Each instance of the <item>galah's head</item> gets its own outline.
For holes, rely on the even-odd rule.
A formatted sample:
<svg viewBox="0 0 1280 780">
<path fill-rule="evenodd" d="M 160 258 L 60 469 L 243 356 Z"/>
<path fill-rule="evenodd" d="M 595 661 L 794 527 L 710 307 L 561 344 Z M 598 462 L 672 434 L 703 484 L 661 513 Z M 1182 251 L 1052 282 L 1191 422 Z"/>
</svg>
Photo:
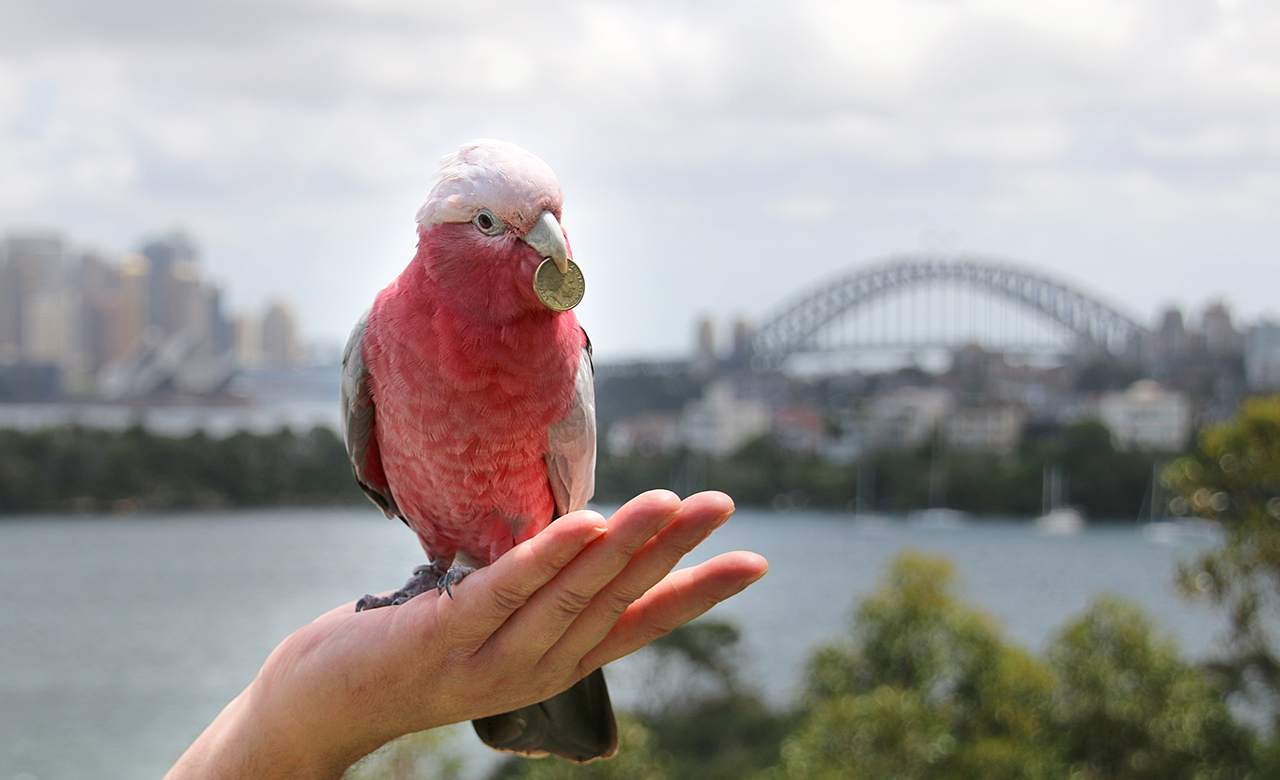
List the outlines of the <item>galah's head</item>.
<svg viewBox="0 0 1280 780">
<path fill-rule="evenodd" d="M 456 152 L 443 158 L 437 181 L 416 217 L 421 237 L 419 255 L 436 281 L 469 305 L 486 307 L 501 315 L 517 315 L 521 310 L 542 308 L 533 290 L 533 273 L 544 260 L 551 260 L 564 274 L 572 256 L 566 235 L 560 224 L 563 197 L 555 175 L 543 161 L 519 146 L 484 138 L 465 144 Z"/>
</svg>

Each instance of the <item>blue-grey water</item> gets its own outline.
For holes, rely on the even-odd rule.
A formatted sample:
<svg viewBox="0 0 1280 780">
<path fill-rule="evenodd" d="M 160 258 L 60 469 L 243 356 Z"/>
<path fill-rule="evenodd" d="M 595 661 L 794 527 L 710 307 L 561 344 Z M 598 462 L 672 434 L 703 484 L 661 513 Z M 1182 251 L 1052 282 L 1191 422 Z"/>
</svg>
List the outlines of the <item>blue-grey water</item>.
<svg viewBox="0 0 1280 780">
<path fill-rule="evenodd" d="M 397 587 L 422 554 L 407 530 L 371 509 L 293 510 L 137 517 L 43 517 L 0 520 L 0 780 L 68 780 L 160 777 L 191 740 L 252 677 L 271 648 L 295 628 L 365 592 Z M 712 611 L 743 629 L 747 673 L 780 705 L 792 695 L 803 659 L 815 644 L 844 632 L 853 600 L 871 589 L 887 561 L 904 546 L 946 554 L 958 565 L 964 596 L 998 617 L 1010 637 L 1039 651 L 1063 622 L 1086 607 L 1092 594 L 1105 589 L 1137 600 L 1192 658 L 1208 655 L 1223 622 L 1208 610 L 1178 601 L 1171 586 L 1176 561 L 1194 554 L 1207 539 L 1155 544 L 1133 527 L 1096 527 L 1074 537 L 1038 536 L 1029 523 L 985 522 L 948 530 L 901 523 L 853 523 L 846 514 L 741 512 L 691 557 L 690 561 L 735 548 L 759 551 L 771 560 L 771 574 L 743 594 Z M 636 684 L 634 671 L 618 669 L 616 698 L 624 707 Z"/>
</svg>

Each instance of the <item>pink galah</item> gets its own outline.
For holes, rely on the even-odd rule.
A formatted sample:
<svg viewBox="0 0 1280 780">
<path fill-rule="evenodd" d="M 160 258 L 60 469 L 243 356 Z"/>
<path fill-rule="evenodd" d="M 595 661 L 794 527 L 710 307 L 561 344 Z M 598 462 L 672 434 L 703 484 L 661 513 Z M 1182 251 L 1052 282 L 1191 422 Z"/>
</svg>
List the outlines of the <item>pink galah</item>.
<svg viewBox="0 0 1280 780">
<path fill-rule="evenodd" d="M 382 292 L 351 335 L 344 357 L 342 384 L 344 436 L 358 482 L 388 516 L 402 519 L 417 535 L 429 559 L 402 590 L 388 597 L 365 596 L 357 610 L 402 603 L 429 588 L 449 588 L 474 567 L 484 566 L 546 527 L 555 517 L 584 507 L 594 490 L 596 439 L 590 343 L 572 311 L 551 310 L 534 291 L 534 271 L 548 259 L 563 273 L 573 257 L 561 224 L 562 195 L 551 168 L 524 149 L 499 141 L 471 142 L 445 158 L 436 183 L 418 214 L 418 251 L 408 267 Z M 515 712 L 474 721 L 481 739 L 497 749 L 537 756 L 549 753 L 580 762 L 614 754 L 617 730 L 602 672 L 597 670 L 557 697 Z"/>
</svg>

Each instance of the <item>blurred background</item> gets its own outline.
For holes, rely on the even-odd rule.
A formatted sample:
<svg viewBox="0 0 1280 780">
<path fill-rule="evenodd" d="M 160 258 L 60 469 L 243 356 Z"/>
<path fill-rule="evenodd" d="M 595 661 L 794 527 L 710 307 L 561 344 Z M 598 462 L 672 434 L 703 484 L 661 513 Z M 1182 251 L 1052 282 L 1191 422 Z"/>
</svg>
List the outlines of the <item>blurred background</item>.
<svg viewBox="0 0 1280 780">
<path fill-rule="evenodd" d="M 470 138 L 497 137 L 529 148 L 556 170 L 565 194 L 565 225 L 588 284 L 578 314 L 595 345 L 601 441 L 597 498 L 605 509 L 646 488 L 727 490 L 743 509 L 711 547 L 755 549 L 772 559 L 773 574 L 707 623 L 615 671 L 634 756 L 588 770 L 607 776 L 681 776 L 719 761 L 725 777 L 855 771 L 863 777 L 1262 777 L 1277 769 L 1276 553 L 1279 393 L 1280 10 L 1256 0 L 556 3 L 273 0 L 202 2 L 11 0 L 0 9 L 0 630 L 0 779 L 159 776 L 290 630 L 336 604 L 398 584 L 420 555 L 415 540 L 383 520 L 353 485 L 337 430 L 338 362 L 349 328 L 415 251 L 414 217 L 440 158 Z M 497 768 L 466 733 L 390 751 L 363 769 L 373 776 L 562 772 L 560 764 Z M 698 743 L 679 740 L 693 723 L 721 723 Z M 653 698 L 660 675 L 689 700 Z M 1130 719 L 1088 732 L 1115 710 Z"/>
</svg>

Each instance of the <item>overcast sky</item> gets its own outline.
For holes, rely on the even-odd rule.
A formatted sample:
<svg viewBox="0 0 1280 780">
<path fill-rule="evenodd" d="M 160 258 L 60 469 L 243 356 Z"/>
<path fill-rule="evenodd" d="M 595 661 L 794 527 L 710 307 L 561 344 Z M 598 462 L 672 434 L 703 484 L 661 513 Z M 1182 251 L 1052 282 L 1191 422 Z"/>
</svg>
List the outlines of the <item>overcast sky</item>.
<svg viewBox="0 0 1280 780">
<path fill-rule="evenodd" d="M 565 223 L 589 288 L 578 312 L 603 357 L 676 355 L 688 350 L 698 315 L 760 317 L 803 290 L 858 264 L 921 249 L 976 252 L 1028 263 L 1105 297 L 1147 322 L 1171 302 L 1195 311 L 1222 296 L 1244 322 L 1280 312 L 1280 9 L 1275 0 L 918 0 L 726 2 L 424 2 L 420 0 L 111 0 L 7 0 L 0 8 L 0 231 L 59 228 L 75 243 L 117 253 L 137 247 L 141 237 L 181 225 L 197 240 L 208 274 L 226 286 L 232 308 L 251 308 L 279 293 L 293 300 L 308 335 L 340 343 L 359 314 L 412 257 L 415 215 L 440 157 L 471 137 L 498 137 L 526 146 L 557 171 L 566 196 Z"/>
</svg>

